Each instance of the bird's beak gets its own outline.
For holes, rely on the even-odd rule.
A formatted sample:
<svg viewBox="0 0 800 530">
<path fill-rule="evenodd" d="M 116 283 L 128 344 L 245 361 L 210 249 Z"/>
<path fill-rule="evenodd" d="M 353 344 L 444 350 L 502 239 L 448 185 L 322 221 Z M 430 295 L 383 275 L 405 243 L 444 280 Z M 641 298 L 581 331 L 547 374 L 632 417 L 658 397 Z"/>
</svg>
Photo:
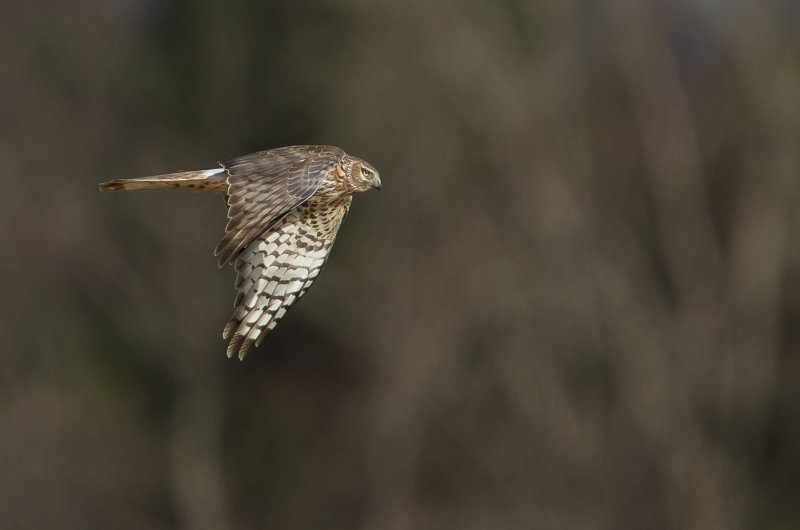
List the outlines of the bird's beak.
<svg viewBox="0 0 800 530">
<path fill-rule="evenodd" d="M 372 185 L 376 190 L 380 191 L 382 187 L 382 183 L 380 177 L 376 174 L 375 177 L 372 183 Z"/>
</svg>

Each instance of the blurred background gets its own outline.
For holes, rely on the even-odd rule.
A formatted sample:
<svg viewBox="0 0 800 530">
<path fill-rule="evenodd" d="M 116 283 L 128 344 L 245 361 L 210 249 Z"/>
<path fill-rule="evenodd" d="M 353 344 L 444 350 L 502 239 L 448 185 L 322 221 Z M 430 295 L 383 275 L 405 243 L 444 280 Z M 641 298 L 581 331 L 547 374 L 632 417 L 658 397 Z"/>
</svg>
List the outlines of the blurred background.
<svg viewBox="0 0 800 530">
<path fill-rule="evenodd" d="M 658 529 L 800 529 L 800 251 L 796 242 L 800 202 L 800 8 L 790 0 L 333 1 L 5 1 L 0 26 L 0 158 L 5 191 L 0 196 L 0 528 L 91 528 Z M 380 168 L 385 190 L 357 197 L 320 280 L 245 363 L 225 358 L 221 331 L 232 311 L 234 272 L 218 269 L 212 251 L 224 230 L 226 208 L 218 195 L 163 192 L 100 195 L 97 182 L 217 165 L 215 161 L 261 149 L 301 143 L 335 144 Z"/>
</svg>

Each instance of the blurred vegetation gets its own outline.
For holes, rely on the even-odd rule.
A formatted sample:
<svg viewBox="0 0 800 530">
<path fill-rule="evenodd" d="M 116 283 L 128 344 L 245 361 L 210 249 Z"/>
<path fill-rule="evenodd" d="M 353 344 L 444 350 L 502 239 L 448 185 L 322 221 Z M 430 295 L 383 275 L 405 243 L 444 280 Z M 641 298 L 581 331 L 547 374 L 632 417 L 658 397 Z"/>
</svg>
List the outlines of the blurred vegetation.
<svg viewBox="0 0 800 530">
<path fill-rule="evenodd" d="M 7 190 L 1 194 L 0 329 L 0 528 L 292 528 L 783 529 L 800 527 L 800 253 L 798 245 L 800 114 L 800 14 L 795 3 L 776 1 L 465 1 L 99 1 L 73 2 L 6 2 L 0 35 L 0 158 Z M 357 197 L 321 280 L 244 363 L 225 359 L 221 331 L 233 303 L 233 270 L 219 271 L 211 252 L 224 228 L 225 207 L 217 196 L 174 193 L 98 194 L 98 181 L 214 166 L 217 159 L 296 143 L 330 143 L 371 161 L 382 173 L 385 191 Z"/>
</svg>

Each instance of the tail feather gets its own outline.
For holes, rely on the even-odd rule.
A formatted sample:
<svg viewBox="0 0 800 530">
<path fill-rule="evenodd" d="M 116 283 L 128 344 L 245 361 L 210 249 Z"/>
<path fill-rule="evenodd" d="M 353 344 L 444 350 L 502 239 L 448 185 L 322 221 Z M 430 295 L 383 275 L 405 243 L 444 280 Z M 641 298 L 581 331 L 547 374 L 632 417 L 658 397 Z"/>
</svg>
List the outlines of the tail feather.
<svg viewBox="0 0 800 530">
<path fill-rule="evenodd" d="M 190 171 L 130 179 L 116 179 L 100 184 L 100 191 L 156 190 L 161 189 L 180 189 L 194 191 L 200 191 L 227 194 L 228 188 L 226 179 L 227 175 L 224 169 L 214 169 L 201 171 Z"/>
</svg>

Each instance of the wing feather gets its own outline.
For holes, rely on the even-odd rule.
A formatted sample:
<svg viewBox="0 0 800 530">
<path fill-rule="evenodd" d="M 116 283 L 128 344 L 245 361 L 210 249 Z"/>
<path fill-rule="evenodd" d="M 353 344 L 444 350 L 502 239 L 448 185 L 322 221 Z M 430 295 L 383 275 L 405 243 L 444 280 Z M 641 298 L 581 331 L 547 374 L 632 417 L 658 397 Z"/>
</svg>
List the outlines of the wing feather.
<svg viewBox="0 0 800 530">
<path fill-rule="evenodd" d="M 330 252 L 339 226 L 350 204 L 349 198 L 334 205 L 317 211 L 318 218 L 310 219 L 302 206 L 287 214 L 272 231 L 260 234 L 236 259 L 235 267 L 237 271 L 235 310 L 223 332 L 223 339 L 231 338 L 226 352 L 229 357 L 236 355 L 242 360 L 253 345 L 258 345 L 286 312 L 307 290 L 319 274 Z M 321 233 L 318 226 L 325 226 L 326 230 Z"/>
<path fill-rule="evenodd" d="M 233 263 L 239 254 L 260 234 L 274 225 L 290 211 L 307 200 L 315 193 L 329 171 L 344 160 L 346 155 L 342 149 L 330 146 L 291 146 L 255 153 L 224 161 L 219 164 L 227 171 L 228 195 L 228 221 L 225 234 L 215 250 L 220 266 L 228 262 Z"/>
</svg>

